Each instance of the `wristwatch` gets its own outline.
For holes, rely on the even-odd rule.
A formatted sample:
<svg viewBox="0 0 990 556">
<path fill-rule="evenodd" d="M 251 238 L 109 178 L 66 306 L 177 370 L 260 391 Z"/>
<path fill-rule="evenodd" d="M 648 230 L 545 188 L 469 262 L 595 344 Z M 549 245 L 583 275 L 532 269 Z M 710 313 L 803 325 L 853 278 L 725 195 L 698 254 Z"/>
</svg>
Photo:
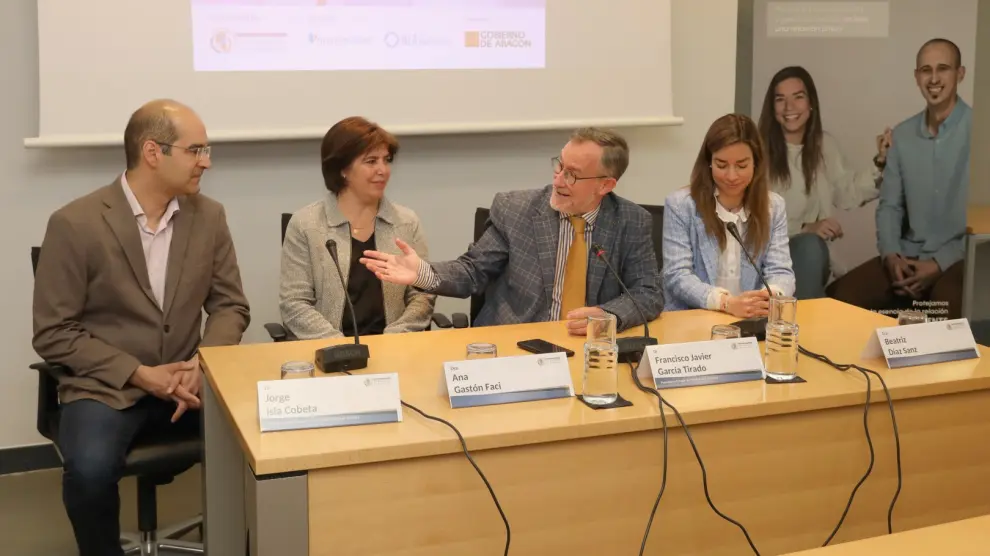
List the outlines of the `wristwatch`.
<svg viewBox="0 0 990 556">
<path fill-rule="evenodd" d="M 880 155 L 878 154 L 874 156 L 873 161 L 874 165 L 879 169 L 885 169 L 886 160 L 885 158 L 882 162 L 879 159 Z"/>
</svg>

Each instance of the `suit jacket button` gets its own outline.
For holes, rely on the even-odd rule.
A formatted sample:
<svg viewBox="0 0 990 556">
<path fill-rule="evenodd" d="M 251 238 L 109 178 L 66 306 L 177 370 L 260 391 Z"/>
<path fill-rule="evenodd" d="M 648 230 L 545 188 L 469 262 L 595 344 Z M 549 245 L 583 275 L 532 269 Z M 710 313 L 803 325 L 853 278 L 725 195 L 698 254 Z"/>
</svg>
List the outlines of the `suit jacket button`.
<svg viewBox="0 0 990 556">
<path fill-rule="evenodd" d="M 165 333 L 169 333 L 170 331 L 170 325 L 166 325 L 168 324 L 164 325 L 164 331 Z"/>
</svg>

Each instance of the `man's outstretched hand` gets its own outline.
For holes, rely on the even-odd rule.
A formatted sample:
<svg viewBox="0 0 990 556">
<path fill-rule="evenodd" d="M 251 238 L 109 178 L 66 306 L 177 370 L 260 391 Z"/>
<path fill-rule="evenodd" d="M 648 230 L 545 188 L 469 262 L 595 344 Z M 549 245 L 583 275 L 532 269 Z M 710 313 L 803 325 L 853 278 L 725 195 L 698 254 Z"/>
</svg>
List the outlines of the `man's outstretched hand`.
<svg viewBox="0 0 990 556">
<path fill-rule="evenodd" d="M 367 267 L 380 280 L 401 285 L 411 285 L 417 280 L 421 259 L 412 247 L 402 240 L 397 238 L 395 242 L 402 255 L 394 255 L 378 251 L 369 250 L 364 252 L 364 257 L 360 258 L 359 262 Z"/>
</svg>

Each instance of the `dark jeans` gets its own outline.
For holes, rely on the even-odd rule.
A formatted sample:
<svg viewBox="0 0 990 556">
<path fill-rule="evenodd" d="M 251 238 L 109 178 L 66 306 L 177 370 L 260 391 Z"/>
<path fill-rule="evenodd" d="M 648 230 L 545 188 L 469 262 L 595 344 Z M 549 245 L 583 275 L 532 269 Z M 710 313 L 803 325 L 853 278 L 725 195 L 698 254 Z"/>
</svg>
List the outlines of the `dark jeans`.
<svg viewBox="0 0 990 556">
<path fill-rule="evenodd" d="M 123 554 L 119 541 L 120 536 L 118 483 L 121 478 L 127 452 L 135 440 L 147 435 L 159 435 L 191 430 L 198 431 L 200 415 L 199 411 L 187 411 L 177 423 L 171 425 L 170 420 L 175 410 L 174 403 L 147 396 L 131 407 L 124 410 L 116 410 L 98 401 L 87 399 L 79 400 L 63 405 L 60 410 L 60 423 L 57 443 L 63 459 L 63 501 L 74 531 L 80 556 L 114 556 Z"/>
<path fill-rule="evenodd" d="M 930 319 L 941 318 L 956 319 L 961 317 L 962 309 L 962 289 L 964 262 L 960 261 L 946 269 L 920 300 L 934 302 L 926 306 L 916 304 L 912 298 L 899 295 L 894 292 L 891 280 L 882 262 L 881 257 L 877 257 L 859 266 L 828 286 L 828 295 L 838 300 L 863 308 L 880 312 L 896 318 L 896 312 L 903 310 L 920 310 L 928 313 Z"/>
<path fill-rule="evenodd" d="M 830 254 L 826 242 L 816 234 L 808 233 L 801 233 L 790 238 L 789 244 L 792 266 L 796 282 L 795 297 L 800 300 L 805 299 L 813 299 L 825 297 L 825 287 L 830 276 Z"/>
</svg>

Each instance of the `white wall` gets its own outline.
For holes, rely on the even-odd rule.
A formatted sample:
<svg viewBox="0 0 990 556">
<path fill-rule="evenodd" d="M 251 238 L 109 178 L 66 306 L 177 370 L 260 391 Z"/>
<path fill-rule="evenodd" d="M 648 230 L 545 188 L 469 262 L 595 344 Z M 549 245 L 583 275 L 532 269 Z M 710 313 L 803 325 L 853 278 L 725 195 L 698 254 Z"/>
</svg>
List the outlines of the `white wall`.
<svg viewBox="0 0 990 556">
<path fill-rule="evenodd" d="M 6 0 L 0 3 L 0 70 L 5 82 L 0 91 L 0 221 L 4 227 L 0 239 L 4 294 L 1 300 L 0 353 L 4 354 L 5 371 L 0 374 L 0 448 L 43 442 L 34 430 L 36 377 L 26 366 L 37 359 L 31 347 L 31 307 L 32 281 L 28 248 L 41 242 L 48 215 L 66 202 L 112 180 L 124 167 L 122 148 L 25 151 L 21 139 L 37 133 L 38 101 L 37 11 L 33 0 Z M 474 207 L 489 204 L 496 191 L 544 186 L 550 179 L 549 160 L 567 140 L 566 132 L 405 139 L 388 192 L 391 198 L 416 210 L 424 222 L 434 259 L 459 256 L 471 239 Z M 631 144 L 631 165 L 617 192 L 638 202 L 660 204 L 669 192 L 686 183 L 697 150 L 710 122 L 734 108 L 737 0 L 673 0 L 673 61 L 675 113 L 687 122 L 681 127 L 631 130 L 626 134 Z M 203 182 L 204 192 L 225 203 L 254 319 L 245 342 L 268 341 L 261 323 L 278 320 L 279 213 L 291 211 L 324 194 L 318 161 L 318 141 L 215 146 L 214 167 Z M 467 310 L 466 301 L 440 300 L 439 310 Z M 607 83 L 607 76 L 596 75 L 600 86 L 635 87 L 636 83 Z M 122 67 L 120 86 L 127 86 L 126 67 Z"/>
<path fill-rule="evenodd" d="M 751 104 L 753 117 L 758 119 L 768 83 L 777 70 L 789 65 L 801 65 L 812 74 L 819 94 L 824 129 L 835 136 L 848 161 L 854 168 L 868 170 L 876 153 L 875 137 L 887 127 L 891 127 L 924 109 L 925 103 L 913 77 L 917 51 L 924 42 L 935 37 L 949 38 L 959 46 L 968 73 L 959 88 L 960 96 L 975 107 L 973 96 L 976 73 L 977 0 L 889 0 L 889 36 L 881 38 L 768 37 L 767 24 L 768 0 L 755 0 L 753 22 L 753 71 Z M 838 214 L 846 237 L 838 241 L 835 252 L 849 268 L 876 256 L 875 201 L 856 210 Z"/>
</svg>

